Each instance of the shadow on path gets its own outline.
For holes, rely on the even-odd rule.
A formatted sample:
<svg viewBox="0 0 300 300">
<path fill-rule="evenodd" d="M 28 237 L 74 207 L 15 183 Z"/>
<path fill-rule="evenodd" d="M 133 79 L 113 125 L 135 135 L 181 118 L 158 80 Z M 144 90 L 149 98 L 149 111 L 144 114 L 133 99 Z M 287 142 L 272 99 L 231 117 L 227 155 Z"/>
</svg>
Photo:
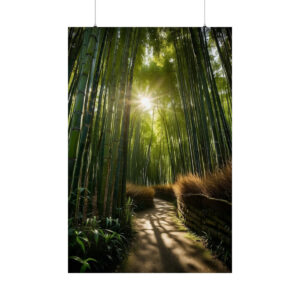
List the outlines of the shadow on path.
<svg viewBox="0 0 300 300">
<path fill-rule="evenodd" d="M 187 230 L 179 228 L 175 221 L 175 209 L 171 203 L 158 199 L 154 199 L 155 208 L 137 213 L 135 220 L 135 224 L 136 236 L 130 253 L 128 259 L 121 272 L 174 272 L 178 273 L 183 272 L 228 272 L 225 266 L 219 261 L 213 258 L 210 252 L 203 246 L 201 242 L 197 242 L 187 237 Z"/>
</svg>

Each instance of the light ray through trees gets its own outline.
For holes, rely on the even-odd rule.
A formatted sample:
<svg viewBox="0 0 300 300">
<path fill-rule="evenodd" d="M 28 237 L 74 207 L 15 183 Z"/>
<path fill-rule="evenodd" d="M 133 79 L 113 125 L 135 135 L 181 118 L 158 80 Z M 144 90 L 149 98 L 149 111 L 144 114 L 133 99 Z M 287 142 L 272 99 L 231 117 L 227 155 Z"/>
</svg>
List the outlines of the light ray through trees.
<svg viewBox="0 0 300 300">
<path fill-rule="evenodd" d="M 78 224 L 90 216 L 110 216 L 122 218 L 125 204 L 126 181 L 146 185 L 172 183 L 179 174 L 195 173 L 204 176 L 209 172 L 222 167 L 231 159 L 231 121 L 232 89 L 231 54 L 232 48 L 230 28 L 98 28 L 69 28 L 68 66 L 69 148 L 69 215 Z"/>
</svg>

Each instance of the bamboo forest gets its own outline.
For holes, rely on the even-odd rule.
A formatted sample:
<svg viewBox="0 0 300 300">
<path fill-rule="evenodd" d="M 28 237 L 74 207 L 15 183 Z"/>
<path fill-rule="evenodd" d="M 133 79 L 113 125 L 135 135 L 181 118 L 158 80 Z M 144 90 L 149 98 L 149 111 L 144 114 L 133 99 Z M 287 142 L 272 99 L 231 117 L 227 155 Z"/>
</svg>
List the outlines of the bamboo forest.
<svg viewBox="0 0 300 300">
<path fill-rule="evenodd" d="M 207 27 L 191 28 L 129 28 L 69 27 L 68 32 L 68 233 L 68 272 L 119 272 L 128 273 L 231 272 L 232 166 L 232 28 L 211 28 Z"/>
</svg>

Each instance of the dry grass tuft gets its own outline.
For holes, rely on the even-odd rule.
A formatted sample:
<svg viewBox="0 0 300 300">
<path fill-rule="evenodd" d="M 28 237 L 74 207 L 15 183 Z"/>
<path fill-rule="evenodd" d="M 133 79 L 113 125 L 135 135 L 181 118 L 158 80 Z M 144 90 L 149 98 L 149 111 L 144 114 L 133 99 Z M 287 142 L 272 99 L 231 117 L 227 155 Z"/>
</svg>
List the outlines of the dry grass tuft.
<svg viewBox="0 0 300 300">
<path fill-rule="evenodd" d="M 127 197 L 131 197 L 133 199 L 134 207 L 135 205 L 135 210 L 139 211 L 148 208 L 153 208 L 154 206 L 154 202 L 153 200 L 155 192 L 153 188 L 151 187 L 136 185 L 131 183 L 127 183 L 126 186 L 126 193 Z"/>
<path fill-rule="evenodd" d="M 207 247 L 215 254 L 231 269 L 231 228 L 232 208 L 231 204 L 232 198 L 232 167 L 230 161 L 225 167 L 204 177 L 191 174 L 184 176 L 179 176 L 174 186 L 174 190 L 177 198 L 177 203 L 179 215 L 187 227 L 201 236 L 206 240 Z M 201 212 L 200 217 L 196 212 Z"/>
<path fill-rule="evenodd" d="M 226 200 L 231 202 L 232 196 L 232 167 L 230 162 L 224 168 L 208 175 L 204 177 L 200 177 L 196 175 L 190 174 L 183 176 L 179 176 L 174 186 L 174 190 L 177 198 L 181 198 L 182 195 L 195 194 L 203 194 L 209 197 Z"/>
<path fill-rule="evenodd" d="M 153 186 L 153 187 L 155 191 L 155 197 L 165 200 L 170 201 L 175 201 L 176 199 L 176 197 L 173 189 L 173 185 L 169 184 L 165 184 L 167 185 L 157 185 Z"/>
</svg>

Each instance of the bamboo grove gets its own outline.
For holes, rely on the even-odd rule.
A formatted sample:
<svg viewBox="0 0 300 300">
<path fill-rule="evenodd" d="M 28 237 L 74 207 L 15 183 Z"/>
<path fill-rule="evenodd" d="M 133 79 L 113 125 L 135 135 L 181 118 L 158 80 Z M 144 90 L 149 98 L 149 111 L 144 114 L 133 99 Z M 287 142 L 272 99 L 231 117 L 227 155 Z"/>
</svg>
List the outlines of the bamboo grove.
<svg viewBox="0 0 300 300">
<path fill-rule="evenodd" d="M 68 152 L 69 164 L 69 217 L 78 223 L 90 216 L 110 216 L 122 218 L 126 203 L 126 182 L 148 185 L 174 182 L 177 175 L 191 173 L 203 175 L 225 165 L 231 158 L 231 48 L 231 29 L 226 28 L 69 28 L 68 52 L 69 56 L 68 67 L 69 148 Z M 152 106 L 146 107 L 141 105 L 141 95 L 147 95 Z"/>
</svg>

